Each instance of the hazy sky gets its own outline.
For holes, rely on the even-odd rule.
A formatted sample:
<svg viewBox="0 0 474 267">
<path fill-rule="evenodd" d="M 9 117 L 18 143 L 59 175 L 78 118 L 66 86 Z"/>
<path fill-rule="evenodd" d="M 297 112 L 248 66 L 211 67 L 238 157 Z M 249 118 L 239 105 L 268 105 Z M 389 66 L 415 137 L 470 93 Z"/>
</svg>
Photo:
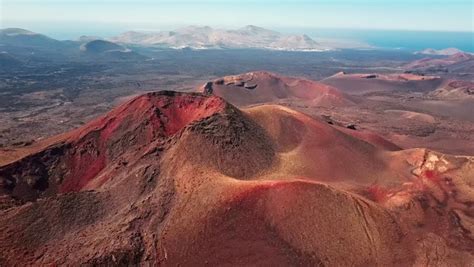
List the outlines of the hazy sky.
<svg viewBox="0 0 474 267">
<path fill-rule="evenodd" d="M 36 31 L 74 31 L 80 29 L 91 33 L 95 32 L 118 31 L 134 29 L 167 29 L 192 24 L 229 28 L 252 24 L 275 29 L 294 27 L 321 28 L 371 29 L 432 30 L 437 31 L 474 31 L 473 0 L 400 0 L 396 1 L 384 0 L 270 0 L 251 1 L 247 0 L 209 0 L 205 1 L 191 0 L 140 0 L 136 1 L 88 0 L 0 0 L 1 16 L 0 27 L 21 27 Z"/>
</svg>

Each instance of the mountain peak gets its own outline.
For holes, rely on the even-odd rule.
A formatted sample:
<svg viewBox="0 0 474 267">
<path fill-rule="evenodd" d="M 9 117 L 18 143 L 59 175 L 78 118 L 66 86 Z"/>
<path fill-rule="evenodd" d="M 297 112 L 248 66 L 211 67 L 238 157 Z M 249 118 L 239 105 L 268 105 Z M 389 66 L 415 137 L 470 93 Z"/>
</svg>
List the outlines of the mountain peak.
<svg viewBox="0 0 474 267">
<path fill-rule="evenodd" d="M 277 32 L 257 26 L 253 25 L 248 25 L 240 29 L 240 31 L 250 32 L 256 34 L 269 34 L 267 33 L 274 34 L 278 34 Z"/>
<path fill-rule="evenodd" d="M 37 33 L 24 29 L 20 28 L 6 28 L 0 30 L 0 33 L 5 34 L 9 36 L 20 35 L 36 35 Z"/>
<path fill-rule="evenodd" d="M 176 30 L 176 32 L 204 32 L 209 33 L 207 32 L 212 32 L 214 29 L 209 26 L 201 26 L 195 25 L 192 25 Z"/>
<path fill-rule="evenodd" d="M 258 31 L 261 30 L 267 30 L 265 29 L 264 28 L 253 25 L 247 25 L 245 26 L 241 29 L 250 30 Z"/>
<path fill-rule="evenodd" d="M 472 54 L 461 51 L 462 52 L 455 53 L 450 56 L 449 59 L 457 61 L 469 60 L 474 58 L 474 56 Z"/>
<path fill-rule="evenodd" d="M 80 49 L 85 52 L 92 53 L 100 53 L 108 51 L 121 51 L 125 48 L 121 46 L 109 41 L 101 40 L 96 39 L 88 42 L 82 45 Z"/>
<path fill-rule="evenodd" d="M 102 38 L 98 36 L 93 36 L 83 35 L 78 38 L 78 41 L 83 42 L 88 42 L 98 40 L 102 40 Z"/>
<path fill-rule="evenodd" d="M 293 35 L 281 34 L 277 32 L 253 25 L 248 25 L 242 28 L 234 30 L 214 29 L 208 26 L 190 26 L 173 31 L 126 33 L 109 39 L 118 43 L 125 43 L 147 45 L 156 45 L 179 49 L 184 48 L 206 49 L 213 48 L 223 48 L 230 49 L 234 48 L 241 49 L 267 49 L 293 51 L 306 50 L 322 51 L 323 47 L 306 35 Z"/>
</svg>

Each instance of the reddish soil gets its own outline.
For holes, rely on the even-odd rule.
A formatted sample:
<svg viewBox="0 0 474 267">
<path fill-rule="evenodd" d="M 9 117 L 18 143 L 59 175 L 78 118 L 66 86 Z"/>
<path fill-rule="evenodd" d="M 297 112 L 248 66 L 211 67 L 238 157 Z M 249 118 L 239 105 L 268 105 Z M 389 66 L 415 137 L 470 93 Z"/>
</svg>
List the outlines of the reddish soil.
<svg viewBox="0 0 474 267">
<path fill-rule="evenodd" d="M 474 59 L 474 56 L 470 54 L 466 53 L 457 53 L 455 54 L 447 57 L 439 58 L 424 58 L 410 63 L 404 66 L 407 69 L 415 69 L 435 67 L 442 67 L 447 66 L 458 63 L 463 62 Z"/>
<path fill-rule="evenodd" d="M 338 127 L 336 126 L 339 130 L 358 139 L 362 140 L 384 150 L 394 151 L 401 150 L 401 147 L 400 147 L 393 143 L 374 133 L 366 130 L 353 130 L 346 127 Z"/>
<path fill-rule="evenodd" d="M 79 191 L 108 166 L 114 164 L 126 164 L 129 160 L 126 154 L 135 153 L 143 153 L 147 146 L 158 138 L 166 138 L 174 134 L 192 121 L 198 120 L 225 109 L 227 104 L 222 99 L 215 97 L 205 97 L 196 95 L 183 95 L 172 92 L 161 92 L 157 93 L 150 93 L 136 98 L 120 106 L 106 115 L 95 120 L 83 127 L 63 136 L 61 142 L 52 144 L 38 152 L 27 155 L 17 161 L 2 168 L 7 183 L 13 185 L 11 195 L 23 199 L 27 190 L 28 199 L 49 193 Z M 15 180 L 16 176 L 27 177 L 28 181 Z M 52 176 L 56 179 L 51 179 L 47 176 Z M 31 168 L 24 168 L 25 164 Z M 101 174 L 107 176 L 110 174 Z"/>
<path fill-rule="evenodd" d="M 437 87 L 442 84 L 443 79 L 437 76 L 423 76 L 419 75 L 402 73 L 403 74 L 351 74 L 339 73 L 320 81 L 323 83 L 337 88 L 343 92 L 353 95 L 358 95 L 376 92 L 385 92 L 396 91 L 408 93 L 413 91 L 418 92 L 425 92 Z"/>
<path fill-rule="evenodd" d="M 118 107 L 102 117 L 70 133 L 50 139 L 50 143 L 27 150 L 27 154 L 11 156 L 8 162 L 0 166 L 0 265 L 179 265 L 183 266 L 212 265 L 413 266 L 469 266 L 474 260 L 473 194 L 474 158 L 447 155 L 423 149 L 402 150 L 382 138 L 367 131 L 356 131 L 331 125 L 285 107 L 274 105 L 265 105 L 239 110 L 218 96 L 206 94 L 188 94 L 165 91 L 140 96 Z M 301 81 L 264 78 L 266 82 L 278 85 L 275 92 L 291 93 L 291 97 L 313 98 L 313 92 L 306 94 L 295 89 Z"/>
<path fill-rule="evenodd" d="M 222 97 L 227 101 L 235 105 L 242 106 L 263 103 L 276 102 L 291 99 L 297 100 L 301 103 L 311 106 L 340 106 L 353 104 L 352 100 L 346 95 L 335 88 L 318 82 L 302 78 L 284 76 L 262 71 L 257 71 L 235 76 L 228 76 L 209 82 L 200 89 L 201 92 L 212 92 L 212 94 Z"/>
<path fill-rule="evenodd" d="M 443 85 L 437 89 L 430 93 L 430 96 L 440 100 L 463 100 L 470 99 L 470 100 L 474 99 L 474 82 L 466 81 L 453 80 L 447 82 Z"/>
</svg>

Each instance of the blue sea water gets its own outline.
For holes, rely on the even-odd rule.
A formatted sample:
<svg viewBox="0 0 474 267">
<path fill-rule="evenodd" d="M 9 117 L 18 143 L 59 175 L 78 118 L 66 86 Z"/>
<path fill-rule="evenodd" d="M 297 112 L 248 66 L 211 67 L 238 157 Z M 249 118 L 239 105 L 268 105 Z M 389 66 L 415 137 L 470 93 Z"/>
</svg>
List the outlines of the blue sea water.
<svg viewBox="0 0 474 267">
<path fill-rule="evenodd" d="M 340 39 L 361 41 L 380 48 L 395 49 L 404 49 L 416 51 L 428 48 L 441 49 L 452 47 L 460 49 L 467 52 L 474 52 L 474 32 L 459 32 L 425 31 L 382 30 L 326 29 L 292 28 L 294 29 L 284 29 L 281 31 L 306 34 L 314 38 L 335 38 Z"/>
<path fill-rule="evenodd" d="M 372 30 L 350 29 L 327 29 L 305 28 L 277 28 L 267 27 L 280 32 L 291 34 L 306 34 L 313 38 L 328 38 L 335 39 L 352 40 L 366 43 L 373 46 L 384 49 L 403 49 L 417 51 L 428 48 L 441 49 L 453 47 L 469 52 L 474 52 L 474 32 L 453 32 L 431 31 L 414 31 L 392 30 Z M 74 26 L 69 25 L 63 28 L 59 26 L 49 27 L 51 25 L 42 25 L 45 27 L 37 27 L 37 29 L 31 29 L 48 35 L 54 38 L 61 39 L 76 39 L 81 35 L 94 35 L 104 37 L 109 37 L 128 30 L 126 25 L 114 25 L 110 24 L 104 25 L 91 25 L 82 23 Z"/>
</svg>

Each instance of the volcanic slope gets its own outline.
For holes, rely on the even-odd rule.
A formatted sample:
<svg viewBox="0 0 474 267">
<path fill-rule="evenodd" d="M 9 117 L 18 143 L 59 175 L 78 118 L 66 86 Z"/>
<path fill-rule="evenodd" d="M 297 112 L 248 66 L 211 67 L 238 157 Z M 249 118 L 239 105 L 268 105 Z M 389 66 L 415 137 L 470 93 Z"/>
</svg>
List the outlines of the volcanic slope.
<svg viewBox="0 0 474 267">
<path fill-rule="evenodd" d="M 462 52 L 447 56 L 449 57 L 433 58 L 429 57 L 414 61 L 404 66 L 405 69 L 420 69 L 439 68 L 446 67 L 467 62 L 471 62 L 471 64 L 474 59 L 474 55 L 467 53 Z"/>
<path fill-rule="evenodd" d="M 438 87 L 443 83 L 443 79 L 437 76 L 424 76 L 406 73 L 400 74 L 348 74 L 341 72 L 320 81 L 323 83 L 337 88 L 343 92 L 352 95 L 360 95 L 375 92 L 388 92 L 392 91 L 405 92 L 428 92 L 433 90 Z"/>
<path fill-rule="evenodd" d="M 449 81 L 439 88 L 430 93 L 430 95 L 438 99 L 456 99 L 461 100 L 474 99 L 474 82 L 470 81 L 453 80 Z"/>
<path fill-rule="evenodd" d="M 214 95 L 176 93 L 164 91 L 138 97 L 79 129 L 50 139 L 50 144 L 0 167 L 1 204 L 0 221 L 0 265 L 149 265 L 153 264 L 190 266 L 203 265 L 429 265 L 467 266 L 474 261 L 473 196 L 474 158 L 449 156 L 422 149 L 404 150 L 386 149 L 383 144 L 368 135 L 359 137 L 285 107 L 266 105 L 240 110 Z"/>
<path fill-rule="evenodd" d="M 311 106 L 323 106 L 328 107 L 349 105 L 353 104 L 352 100 L 346 95 L 342 93 L 335 88 L 321 83 L 302 78 L 282 76 L 277 74 L 263 71 L 258 71 L 232 76 L 228 76 L 211 81 L 205 84 L 199 91 L 215 94 L 219 96 L 234 105 L 243 106 L 255 104 L 286 101 L 296 100 L 300 103 Z"/>
</svg>

